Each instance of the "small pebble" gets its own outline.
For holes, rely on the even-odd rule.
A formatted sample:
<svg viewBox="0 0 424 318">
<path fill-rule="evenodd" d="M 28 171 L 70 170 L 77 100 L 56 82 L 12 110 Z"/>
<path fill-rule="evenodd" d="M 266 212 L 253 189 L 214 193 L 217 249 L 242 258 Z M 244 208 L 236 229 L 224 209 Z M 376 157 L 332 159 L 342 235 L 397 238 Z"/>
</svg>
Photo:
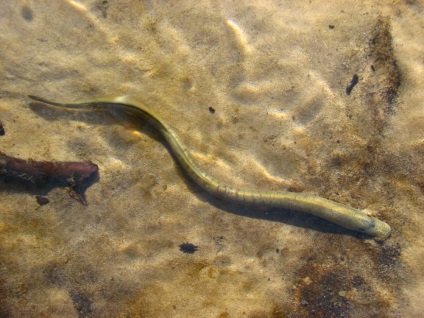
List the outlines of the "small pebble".
<svg viewBox="0 0 424 318">
<path fill-rule="evenodd" d="M 45 205 L 49 203 L 49 199 L 43 196 L 37 195 L 36 198 L 37 202 L 40 206 Z"/>
</svg>

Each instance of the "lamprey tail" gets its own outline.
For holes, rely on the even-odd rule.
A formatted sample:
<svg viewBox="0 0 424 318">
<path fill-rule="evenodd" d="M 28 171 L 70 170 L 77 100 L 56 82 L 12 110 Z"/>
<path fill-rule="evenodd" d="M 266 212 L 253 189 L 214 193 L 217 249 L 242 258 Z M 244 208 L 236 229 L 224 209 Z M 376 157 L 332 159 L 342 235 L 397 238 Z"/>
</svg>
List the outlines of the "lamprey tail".
<svg viewBox="0 0 424 318">
<path fill-rule="evenodd" d="M 86 100 L 71 102 L 61 102 L 51 101 L 35 96 L 28 97 L 39 102 L 61 107 L 83 106 L 85 104 L 94 104 L 101 106 L 115 107 L 121 109 L 136 112 L 143 118 L 152 124 L 161 134 L 167 142 L 179 164 L 189 177 L 205 190 L 213 195 L 230 201 L 248 205 L 254 204 L 263 206 L 285 208 L 310 214 L 327 220 L 348 229 L 365 233 L 378 239 L 383 240 L 390 236 L 391 229 L 388 224 L 374 217 L 370 216 L 361 210 L 352 208 L 348 206 L 316 196 L 300 193 L 281 191 L 267 191 L 238 189 L 225 184 L 214 178 L 201 169 L 193 159 L 190 153 L 172 128 L 142 102 L 130 96 L 107 96 Z"/>
</svg>

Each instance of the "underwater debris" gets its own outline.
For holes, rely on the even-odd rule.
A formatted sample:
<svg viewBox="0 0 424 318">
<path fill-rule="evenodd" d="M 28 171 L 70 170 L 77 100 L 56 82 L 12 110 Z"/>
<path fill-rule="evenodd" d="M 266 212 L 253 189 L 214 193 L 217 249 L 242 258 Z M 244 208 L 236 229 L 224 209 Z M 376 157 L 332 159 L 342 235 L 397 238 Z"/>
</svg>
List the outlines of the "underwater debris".
<svg viewBox="0 0 424 318">
<path fill-rule="evenodd" d="M 2 123 L 0 120 L 0 136 L 4 136 L 5 135 L 5 131 Z"/>
<path fill-rule="evenodd" d="M 37 195 L 36 197 L 37 203 L 41 206 L 48 204 L 50 202 L 48 198 L 43 196 Z"/>
<path fill-rule="evenodd" d="M 98 166 L 90 161 L 86 162 L 65 162 L 43 161 L 25 160 L 18 158 L 12 157 L 0 152 L 0 176 L 6 180 L 26 184 L 42 186 L 61 187 L 65 186 L 70 187 L 74 196 L 84 204 L 87 204 L 85 197 L 85 191 L 98 175 Z"/>
<path fill-rule="evenodd" d="M 21 15 L 24 20 L 28 22 L 31 22 L 33 19 L 33 12 L 30 7 L 24 6 L 21 10 Z"/>
<path fill-rule="evenodd" d="M 346 94 L 349 95 L 350 95 L 350 94 L 353 89 L 357 84 L 359 80 L 359 78 L 357 74 L 354 74 L 350 83 L 347 87 L 346 90 Z"/>
<path fill-rule="evenodd" d="M 195 253 L 198 249 L 198 247 L 191 243 L 184 243 L 180 245 L 179 244 L 180 251 L 186 254 L 191 254 Z"/>
</svg>

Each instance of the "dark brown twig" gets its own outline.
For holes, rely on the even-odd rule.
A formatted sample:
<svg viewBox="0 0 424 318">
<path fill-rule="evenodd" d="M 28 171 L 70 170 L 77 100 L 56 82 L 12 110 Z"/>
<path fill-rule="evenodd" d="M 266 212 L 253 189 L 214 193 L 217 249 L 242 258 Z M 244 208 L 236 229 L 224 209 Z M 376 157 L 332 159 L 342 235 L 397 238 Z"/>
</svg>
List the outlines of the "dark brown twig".
<svg viewBox="0 0 424 318">
<path fill-rule="evenodd" d="M 25 160 L 9 156 L 0 151 L 0 176 L 9 180 L 20 182 L 26 184 L 34 184 L 40 186 L 46 186 L 48 183 L 51 186 L 69 186 L 72 192 L 82 203 L 86 204 L 85 191 L 94 179 L 98 177 L 98 166 L 91 162 L 55 162 L 43 161 Z"/>
</svg>

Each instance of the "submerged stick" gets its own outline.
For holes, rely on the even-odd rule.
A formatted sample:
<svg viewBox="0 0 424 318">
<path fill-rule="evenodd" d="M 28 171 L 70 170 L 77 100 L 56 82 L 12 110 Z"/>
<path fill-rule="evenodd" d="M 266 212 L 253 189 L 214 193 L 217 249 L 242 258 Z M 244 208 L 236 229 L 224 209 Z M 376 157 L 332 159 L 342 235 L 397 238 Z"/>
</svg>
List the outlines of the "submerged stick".
<svg viewBox="0 0 424 318">
<path fill-rule="evenodd" d="M 49 184 L 57 186 L 69 186 L 76 196 L 82 203 L 86 204 L 85 195 L 85 191 L 91 179 L 98 174 L 98 166 L 91 162 L 65 162 L 43 161 L 24 160 L 19 158 L 8 156 L 0 151 L 0 176 L 27 184 L 45 185 Z"/>
<path fill-rule="evenodd" d="M 268 191 L 239 189 L 225 184 L 214 178 L 201 169 L 193 159 L 188 150 L 172 128 L 143 103 L 130 96 L 108 96 L 82 101 L 78 101 L 66 103 L 50 101 L 34 96 L 29 96 L 31 99 L 48 104 L 63 107 L 78 108 L 86 104 L 94 104 L 104 107 L 110 107 L 135 112 L 150 123 L 159 131 L 166 141 L 174 154 L 176 159 L 188 176 L 205 190 L 215 196 L 234 202 L 247 205 L 251 204 L 289 209 L 311 214 L 324 219 L 348 229 L 361 232 L 382 240 L 388 238 L 391 232 L 390 226 L 386 223 L 361 211 L 342 204 L 313 195 L 283 191 Z"/>
</svg>

